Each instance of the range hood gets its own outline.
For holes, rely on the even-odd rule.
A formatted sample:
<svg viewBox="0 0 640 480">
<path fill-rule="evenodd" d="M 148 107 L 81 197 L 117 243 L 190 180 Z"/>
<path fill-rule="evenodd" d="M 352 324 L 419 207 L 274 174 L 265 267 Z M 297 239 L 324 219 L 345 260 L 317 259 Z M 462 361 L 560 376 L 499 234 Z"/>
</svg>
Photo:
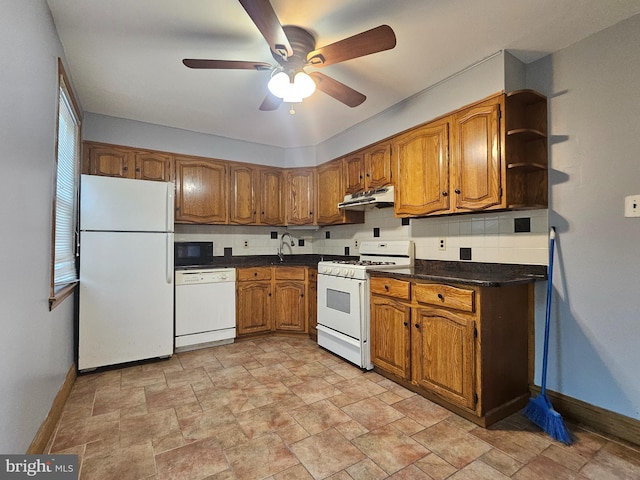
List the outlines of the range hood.
<svg viewBox="0 0 640 480">
<path fill-rule="evenodd" d="M 344 196 L 344 201 L 338 204 L 338 208 L 342 209 L 359 210 L 364 210 L 375 207 L 380 208 L 393 206 L 394 202 L 394 186 L 388 186 L 380 188 L 352 194 Z"/>
</svg>

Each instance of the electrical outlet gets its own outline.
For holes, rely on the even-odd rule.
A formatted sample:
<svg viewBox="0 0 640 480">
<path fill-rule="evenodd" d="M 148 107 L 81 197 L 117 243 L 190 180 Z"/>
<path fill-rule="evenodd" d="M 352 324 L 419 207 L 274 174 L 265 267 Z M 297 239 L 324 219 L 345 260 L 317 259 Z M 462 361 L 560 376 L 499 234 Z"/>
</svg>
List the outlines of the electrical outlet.
<svg viewBox="0 0 640 480">
<path fill-rule="evenodd" d="M 356 240 L 354 240 L 354 247 L 357 248 L 359 247 L 359 242 L 356 238 Z"/>
<path fill-rule="evenodd" d="M 640 217 L 640 195 L 634 195 L 625 197 L 625 209 L 624 213 L 625 217 Z"/>
<path fill-rule="evenodd" d="M 249 247 L 249 243 L 248 240 L 244 240 L 243 246 L 244 248 L 248 248 Z"/>
<path fill-rule="evenodd" d="M 446 239 L 444 238 L 440 238 L 438 242 L 438 250 L 444 251 L 445 249 L 446 251 Z"/>
</svg>

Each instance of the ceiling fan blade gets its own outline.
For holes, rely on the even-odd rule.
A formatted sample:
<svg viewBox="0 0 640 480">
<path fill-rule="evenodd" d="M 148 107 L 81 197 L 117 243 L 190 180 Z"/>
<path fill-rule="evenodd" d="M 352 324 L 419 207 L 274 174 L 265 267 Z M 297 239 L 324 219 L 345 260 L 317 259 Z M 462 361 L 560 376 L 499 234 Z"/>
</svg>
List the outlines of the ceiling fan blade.
<svg viewBox="0 0 640 480">
<path fill-rule="evenodd" d="M 307 56 L 307 63 L 318 68 L 375 53 L 394 48 L 396 44 L 396 38 L 392 29 L 387 25 L 380 26 L 334 43 L 320 48 L 310 52 Z"/>
<path fill-rule="evenodd" d="M 285 60 L 289 57 L 293 55 L 293 50 L 269 0 L 239 0 L 242 5 L 269 45 L 272 51 L 277 54 Z"/>
<path fill-rule="evenodd" d="M 198 69 L 238 69 L 261 70 L 269 70 L 273 67 L 270 64 L 262 62 L 250 62 L 242 61 L 220 60 L 194 59 L 183 59 L 183 64 L 189 68 Z"/>
<path fill-rule="evenodd" d="M 353 108 L 361 104 L 366 100 L 366 96 L 359 92 L 332 78 L 319 72 L 313 72 L 309 74 L 314 80 L 318 89 L 348 106 Z"/>
<path fill-rule="evenodd" d="M 259 110 L 264 111 L 268 111 L 277 110 L 282 103 L 282 99 L 276 96 L 269 92 L 268 93 L 259 108 Z"/>
</svg>

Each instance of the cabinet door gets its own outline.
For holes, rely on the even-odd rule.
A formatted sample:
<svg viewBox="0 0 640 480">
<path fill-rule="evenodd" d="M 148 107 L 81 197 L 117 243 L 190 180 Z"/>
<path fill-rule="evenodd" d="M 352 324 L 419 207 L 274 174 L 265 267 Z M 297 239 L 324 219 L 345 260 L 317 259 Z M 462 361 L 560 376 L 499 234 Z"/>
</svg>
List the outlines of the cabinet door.
<svg viewBox="0 0 640 480">
<path fill-rule="evenodd" d="M 343 217 L 343 212 L 337 206 L 344 198 L 344 191 L 342 183 L 343 177 L 342 160 L 335 160 L 318 166 L 317 173 L 317 214 L 316 219 L 318 224 L 331 224 L 342 223 Z"/>
<path fill-rule="evenodd" d="M 411 309 L 409 305 L 387 298 L 374 295 L 371 299 L 371 309 L 370 314 L 371 360 L 374 365 L 405 379 L 410 379 L 410 335 Z"/>
<path fill-rule="evenodd" d="M 306 332 L 306 313 L 305 282 L 295 281 L 280 280 L 275 283 L 273 304 L 274 308 L 274 316 L 275 330 L 283 331 Z"/>
<path fill-rule="evenodd" d="M 365 181 L 365 190 L 373 189 L 392 184 L 391 153 L 391 145 L 388 141 L 370 148 L 366 150 L 364 155 L 366 176 Z"/>
<path fill-rule="evenodd" d="M 135 154 L 135 178 L 144 180 L 161 181 L 171 181 L 173 176 L 172 173 L 172 159 L 171 155 L 167 155 L 148 152 L 139 152 Z"/>
<path fill-rule="evenodd" d="M 176 157 L 175 161 L 176 169 L 176 207 L 175 222 L 187 223 L 223 224 L 228 222 L 227 168 L 225 163 L 221 162 L 180 157 Z"/>
<path fill-rule="evenodd" d="M 352 155 L 348 156 L 343 159 L 344 167 L 344 180 L 345 194 L 351 194 L 364 191 L 365 189 L 365 170 L 364 153 L 357 153 Z"/>
<path fill-rule="evenodd" d="M 496 100 L 464 110 L 454 116 L 453 129 L 452 183 L 454 194 L 454 209 L 464 211 L 485 209 L 494 206 L 500 206 L 502 193 L 501 174 L 500 129 L 499 123 L 500 117 L 500 100 Z"/>
<path fill-rule="evenodd" d="M 90 147 L 89 156 L 89 174 L 96 175 L 124 178 L 135 178 L 135 159 L 132 151 L 127 149 L 114 147 Z"/>
<path fill-rule="evenodd" d="M 305 225 L 314 224 L 314 183 L 315 169 L 302 168 L 298 169 L 287 170 L 286 175 L 286 225 Z"/>
<path fill-rule="evenodd" d="M 394 153 L 395 187 L 395 198 L 394 213 L 399 216 L 416 216 L 439 212 L 445 212 L 449 210 L 449 120 L 442 120 L 419 128 L 405 134 L 394 140 L 393 149 Z"/>
<path fill-rule="evenodd" d="M 236 290 L 237 299 L 236 302 L 236 313 L 237 331 L 238 335 L 263 332 L 267 332 L 272 329 L 271 312 L 271 283 L 267 281 L 249 282 L 238 282 Z"/>
<path fill-rule="evenodd" d="M 260 189 L 261 193 L 259 202 L 260 210 L 259 222 L 262 224 L 273 225 L 283 225 L 285 221 L 283 197 L 283 175 L 281 170 L 275 169 L 260 169 Z"/>
<path fill-rule="evenodd" d="M 475 363 L 474 334 L 475 324 L 473 320 L 439 309 L 414 308 L 412 314 L 412 382 L 468 409 L 474 409 L 476 403 L 475 396 Z"/>
<path fill-rule="evenodd" d="M 230 201 L 230 223 L 241 224 L 255 224 L 257 221 L 257 181 L 258 179 L 256 171 L 248 165 L 238 165 L 232 164 L 229 169 L 231 198 Z"/>
</svg>

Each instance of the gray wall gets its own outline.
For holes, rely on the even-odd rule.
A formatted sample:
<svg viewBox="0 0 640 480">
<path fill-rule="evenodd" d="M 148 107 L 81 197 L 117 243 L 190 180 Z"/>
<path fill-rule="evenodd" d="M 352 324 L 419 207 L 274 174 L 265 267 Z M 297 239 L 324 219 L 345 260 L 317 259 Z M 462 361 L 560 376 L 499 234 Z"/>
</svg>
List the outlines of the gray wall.
<svg viewBox="0 0 640 480">
<path fill-rule="evenodd" d="M 640 193 L 640 14 L 527 66 L 527 85 L 549 96 L 551 159 L 549 224 L 557 227 L 558 235 L 553 283 L 554 289 L 548 382 L 548 388 L 640 420 L 640 384 L 638 370 L 640 363 L 640 218 L 625 218 L 623 214 L 624 196 Z M 538 324 L 538 354 L 540 359 L 543 325 Z"/>
<path fill-rule="evenodd" d="M 57 57 L 63 53 L 45 0 L 14 1 L 0 2 L 0 56 L 3 67 L 0 72 L 0 146 L 4 178 L 2 185 L 3 200 L 0 204 L 1 239 L 0 258 L 0 324 L 2 331 L 0 338 L 0 453 L 25 453 L 45 417 L 73 361 L 73 297 L 68 298 L 52 312 L 48 310 L 51 252 L 51 226 L 57 96 Z"/>
</svg>

